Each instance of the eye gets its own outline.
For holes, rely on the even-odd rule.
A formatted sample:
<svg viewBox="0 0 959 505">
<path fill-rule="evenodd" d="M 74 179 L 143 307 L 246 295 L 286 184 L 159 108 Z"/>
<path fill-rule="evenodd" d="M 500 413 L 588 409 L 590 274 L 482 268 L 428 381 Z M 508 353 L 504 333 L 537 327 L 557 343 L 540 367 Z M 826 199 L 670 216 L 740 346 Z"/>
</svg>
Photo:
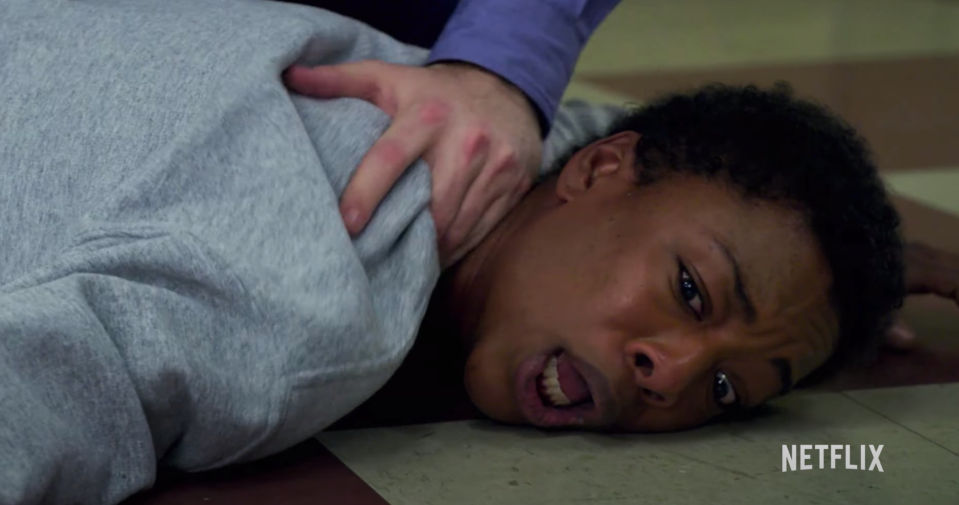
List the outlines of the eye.
<svg viewBox="0 0 959 505">
<path fill-rule="evenodd" d="M 715 401 L 719 407 L 725 410 L 732 408 L 738 407 L 740 401 L 731 382 L 724 372 L 719 371 L 715 374 L 713 389 Z"/>
<path fill-rule="evenodd" d="M 697 318 L 702 318 L 704 309 L 703 297 L 698 287 L 690 274 L 684 267 L 680 266 L 680 271 L 679 286 L 680 294 L 683 300 L 695 314 Z"/>
</svg>

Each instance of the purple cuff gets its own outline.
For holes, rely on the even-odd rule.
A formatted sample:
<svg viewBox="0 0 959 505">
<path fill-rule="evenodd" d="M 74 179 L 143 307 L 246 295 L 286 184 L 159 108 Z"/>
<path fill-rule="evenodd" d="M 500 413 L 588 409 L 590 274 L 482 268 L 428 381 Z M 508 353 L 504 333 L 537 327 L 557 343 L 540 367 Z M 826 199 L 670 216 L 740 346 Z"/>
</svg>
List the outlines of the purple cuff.
<svg viewBox="0 0 959 505">
<path fill-rule="evenodd" d="M 618 2 L 613 0 L 594 1 L 582 0 L 571 1 L 551 0 L 462 0 L 432 50 L 428 63 L 455 60 L 474 64 L 496 74 L 515 85 L 525 93 L 538 111 L 543 135 L 547 134 L 564 91 L 570 80 L 578 57 L 590 35 Z"/>
</svg>

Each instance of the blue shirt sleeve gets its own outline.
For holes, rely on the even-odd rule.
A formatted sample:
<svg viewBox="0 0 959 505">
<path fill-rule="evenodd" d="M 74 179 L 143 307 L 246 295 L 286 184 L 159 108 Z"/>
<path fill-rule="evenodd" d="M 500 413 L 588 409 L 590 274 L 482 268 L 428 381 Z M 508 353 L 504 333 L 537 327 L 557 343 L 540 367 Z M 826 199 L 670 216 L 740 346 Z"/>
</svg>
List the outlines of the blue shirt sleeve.
<svg viewBox="0 0 959 505">
<path fill-rule="evenodd" d="M 618 0 L 461 0 L 433 48 L 428 63 L 453 60 L 467 62 L 484 68 L 502 77 L 522 90 L 538 110 L 544 135 L 548 132 L 561 98 L 570 80 L 577 60 L 588 39 L 603 20 L 619 2 Z"/>
</svg>

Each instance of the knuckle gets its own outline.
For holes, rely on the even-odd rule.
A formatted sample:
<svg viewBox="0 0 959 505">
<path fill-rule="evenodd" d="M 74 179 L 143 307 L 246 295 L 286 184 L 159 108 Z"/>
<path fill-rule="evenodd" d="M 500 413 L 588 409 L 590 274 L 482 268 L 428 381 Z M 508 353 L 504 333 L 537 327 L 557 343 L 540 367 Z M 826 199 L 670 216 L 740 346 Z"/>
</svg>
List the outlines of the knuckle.
<svg viewBox="0 0 959 505">
<path fill-rule="evenodd" d="M 398 139 L 388 138 L 380 139 L 380 143 L 376 146 L 375 157 L 381 161 L 387 168 L 402 165 L 405 159 L 406 150 L 404 145 Z"/>
<path fill-rule="evenodd" d="M 428 99 L 419 106 L 417 113 L 419 121 L 428 125 L 439 125 L 445 122 L 448 118 L 450 114 L 450 107 L 445 103 L 436 99 Z"/>
<path fill-rule="evenodd" d="M 464 153 L 467 159 L 472 159 L 478 155 L 487 148 L 491 141 L 491 132 L 487 127 L 481 126 L 472 128 L 466 133 L 465 149 Z"/>
<path fill-rule="evenodd" d="M 494 158 L 491 169 L 498 175 L 505 174 L 514 171 L 519 166 L 518 157 L 513 149 L 509 149 L 501 152 Z"/>
<path fill-rule="evenodd" d="M 467 134 L 468 142 L 474 145 L 481 145 L 490 141 L 492 137 L 492 130 L 486 125 L 473 125 L 469 130 Z"/>
<path fill-rule="evenodd" d="M 389 115 L 394 116 L 399 106 L 399 102 L 393 90 L 377 84 L 371 91 L 372 100 L 371 101 Z"/>
<path fill-rule="evenodd" d="M 350 64 L 357 75 L 362 76 L 363 87 L 362 96 L 392 116 L 397 109 L 398 102 L 395 88 L 392 84 L 393 80 L 389 79 L 389 74 L 394 71 L 388 63 L 374 60 L 366 60 Z"/>
</svg>

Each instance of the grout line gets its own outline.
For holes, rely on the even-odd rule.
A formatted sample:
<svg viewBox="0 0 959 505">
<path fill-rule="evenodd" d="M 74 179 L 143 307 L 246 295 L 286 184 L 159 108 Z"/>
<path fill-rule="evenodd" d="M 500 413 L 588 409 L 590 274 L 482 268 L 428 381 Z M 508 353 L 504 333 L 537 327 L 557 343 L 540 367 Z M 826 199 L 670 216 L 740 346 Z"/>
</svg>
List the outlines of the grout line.
<svg viewBox="0 0 959 505">
<path fill-rule="evenodd" d="M 914 434 L 953 455 L 959 458 L 959 454 L 918 432 L 896 421 L 866 404 L 850 396 L 846 391 L 842 391 L 840 394 L 854 403 L 887 420 L 909 432 Z"/>
</svg>

